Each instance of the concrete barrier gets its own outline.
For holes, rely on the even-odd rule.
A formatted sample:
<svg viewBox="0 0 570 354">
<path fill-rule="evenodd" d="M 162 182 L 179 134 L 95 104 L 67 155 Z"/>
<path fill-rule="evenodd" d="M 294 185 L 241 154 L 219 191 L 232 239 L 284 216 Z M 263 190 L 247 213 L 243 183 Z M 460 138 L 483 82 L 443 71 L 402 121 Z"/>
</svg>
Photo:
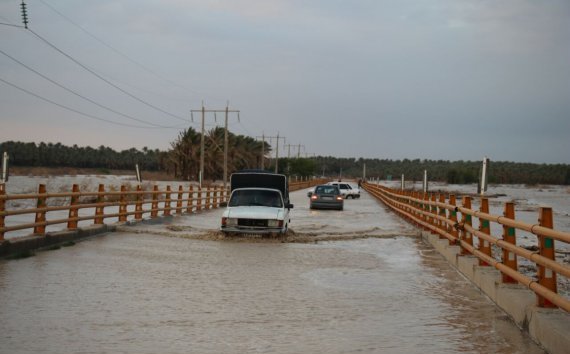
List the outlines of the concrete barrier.
<svg viewBox="0 0 570 354">
<path fill-rule="evenodd" d="M 479 262 L 476 257 L 469 255 L 462 256 L 458 246 L 450 246 L 447 239 L 443 240 L 436 235 L 423 231 L 422 236 L 423 240 L 431 245 L 454 267 L 475 285 L 509 316 L 517 326 L 528 333 L 532 339 L 552 354 L 564 354 L 570 352 L 570 315 L 558 309 L 543 308 L 536 306 L 536 295 L 529 289 L 519 284 L 502 284 L 499 270 L 486 266 L 479 266 Z"/>
<path fill-rule="evenodd" d="M 5 240 L 0 244 L 0 258 L 15 257 L 27 255 L 34 251 L 48 248 L 76 241 L 105 233 L 116 231 L 116 225 L 100 224 L 102 225 L 93 225 L 86 227 L 73 230 L 66 230 L 46 233 L 46 235 L 39 236 L 35 235 Z"/>
</svg>

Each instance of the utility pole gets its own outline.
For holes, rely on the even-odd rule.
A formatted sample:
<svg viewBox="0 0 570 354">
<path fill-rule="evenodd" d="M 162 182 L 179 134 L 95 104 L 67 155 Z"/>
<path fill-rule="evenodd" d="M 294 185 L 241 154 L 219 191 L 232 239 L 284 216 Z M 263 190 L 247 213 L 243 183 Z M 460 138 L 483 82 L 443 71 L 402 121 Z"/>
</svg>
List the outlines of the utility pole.
<svg viewBox="0 0 570 354">
<path fill-rule="evenodd" d="M 290 159 L 291 148 L 291 144 L 285 144 L 287 145 L 283 145 L 288 148 L 288 153 L 287 158 Z"/>
<path fill-rule="evenodd" d="M 283 146 L 288 147 L 288 158 L 290 158 L 291 152 L 291 147 L 297 147 L 297 155 L 296 157 L 297 159 L 301 157 L 300 156 L 301 147 L 305 148 L 305 145 L 299 144 L 294 145 L 292 144 L 286 144 Z"/>
<path fill-rule="evenodd" d="M 483 160 L 480 179 L 479 183 L 479 187 L 478 194 L 479 192 L 481 196 L 485 196 L 484 195 L 487 190 L 488 186 L 488 169 L 490 160 L 486 155 Z"/>
<path fill-rule="evenodd" d="M 288 148 L 288 159 L 292 158 L 291 157 L 291 147 L 298 147 L 297 155 L 296 158 L 299 158 L 300 156 L 300 147 L 303 146 L 304 148 L 304 145 L 298 144 L 295 145 L 291 144 L 287 144 L 284 146 Z"/>
<path fill-rule="evenodd" d="M 205 136 L 205 113 L 210 112 L 216 113 L 225 112 L 225 119 L 224 142 L 224 171 L 223 184 L 225 190 L 227 183 L 227 165 L 228 143 L 228 116 L 230 112 L 238 114 L 238 122 L 240 118 L 239 116 L 240 110 L 229 110 L 229 101 L 227 104 L 225 109 L 206 109 L 202 101 L 202 108 L 199 110 L 191 110 L 191 114 L 197 112 L 201 112 L 201 133 L 200 156 L 200 161 L 199 184 L 201 189 L 204 176 L 204 162 Z M 193 116 L 192 119 L 193 122 Z"/>
<path fill-rule="evenodd" d="M 305 149 L 305 145 L 298 144 L 297 158 L 298 158 L 299 160 L 300 156 L 301 147 L 303 147 L 303 149 Z"/>
<path fill-rule="evenodd" d="M 4 152 L 2 158 L 2 166 L 0 180 L 0 184 L 4 184 L 8 181 L 9 175 L 9 168 L 8 166 L 9 156 L 7 152 Z"/>
<path fill-rule="evenodd" d="M 285 137 L 280 137 L 278 132 L 277 137 L 268 137 L 268 139 L 276 139 L 276 154 L 275 169 L 275 173 L 278 173 L 278 167 L 279 149 L 279 140 L 282 138 L 285 144 Z"/>
<path fill-rule="evenodd" d="M 265 154 L 264 150 L 265 144 L 265 137 L 264 132 L 261 137 L 262 139 L 261 156 L 261 170 L 264 170 L 264 164 Z M 258 138 L 260 138 L 260 136 L 255 137 Z"/>
<path fill-rule="evenodd" d="M 224 176 L 223 178 L 224 180 L 223 185 L 225 191 L 226 189 L 227 184 L 228 164 L 228 118 L 230 110 L 229 109 L 229 101 L 228 101 L 226 106 L 225 113 L 225 118 L 224 139 Z M 239 110 L 233 110 L 230 112 L 237 112 L 238 122 L 240 121 Z"/>
</svg>

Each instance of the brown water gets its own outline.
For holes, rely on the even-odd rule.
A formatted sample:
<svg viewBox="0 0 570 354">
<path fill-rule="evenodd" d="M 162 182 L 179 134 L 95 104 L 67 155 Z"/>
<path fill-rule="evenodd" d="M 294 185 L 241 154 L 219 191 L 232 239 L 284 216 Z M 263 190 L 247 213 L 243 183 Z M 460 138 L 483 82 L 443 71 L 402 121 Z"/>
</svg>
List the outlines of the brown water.
<svg viewBox="0 0 570 354">
<path fill-rule="evenodd" d="M 195 225 L 200 234 L 209 227 L 194 222 L 210 218 L 217 224 L 220 211 L 174 219 L 172 224 L 144 227 L 155 234 L 126 232 L 97 237 L 67 248 L 39 253 L 33 258 L 0 262 L 0 353 L 543 353 L 500 310 L 445 262 L 435 251 L 414 237 L 392 236 L 400 222 L 364 196 L 361 200 L 345 206 L 346 212 L 312 214 L 299 203 L 291 228 L 314 236 L 325 229 L 327 234 L 362 235 L 368 232 L 379 238 L 301 244 L 257 241 L 198 240 L 182 237 L 165 237 L 157 233 L 162 230 L 167 236 L 177 236 L 176 225 Z M 357 226 L 343 227 L 342 218 L 360 218 Z M 410 231 L 402 226 L 402 235 Z"/>
</svg>

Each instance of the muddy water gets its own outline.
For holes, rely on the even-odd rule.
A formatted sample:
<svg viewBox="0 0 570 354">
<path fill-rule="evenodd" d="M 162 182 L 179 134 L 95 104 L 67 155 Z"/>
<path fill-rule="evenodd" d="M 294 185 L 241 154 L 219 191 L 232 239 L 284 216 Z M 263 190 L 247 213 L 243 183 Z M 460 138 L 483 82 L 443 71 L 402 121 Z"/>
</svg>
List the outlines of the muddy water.
<svg viewBox="0 0 570 354">
<path fill-rule="evenodd" d="M 368 229 L 376 237 L 341 241 L 320 241 L 316 243 L 259 242 L 216 240 L 203 241 L 185 237 L 162 237 L 157 231 L 194 235 L 189 230 L 205 233 L 208 226 L 175 219 L 172 225 L 158 225 L 148 228 L 155 234 L 126 232 L 95 238 L 67 248 L 41 253 L 31 258 L 14 261 L 0 261 L 0 353 L 361 353 L 543 353 L 466 280 L 459 275 L 433 250 L 414 237 L 392 235 L 400 222 L 386 214 L 386 225 L 363 217 L 358 227 L 353 225 L 344 230 L 340 222 L 326 222 L 327 218 L 338 220 L 345 214 L 320 214 L 318 218 L 303 213 L 303 209 L 299 204 L 297 228 L 308 222 L 315 228 L 306 237 L 317 237 L 318 229 L 328 232 L 335 228 L 342 235 L 359 235 Z M 373 208 L 373 203 L 364 199 L 358 202 Z M 177 225 L 183 231 L 168 231 Z"/>
</svg>

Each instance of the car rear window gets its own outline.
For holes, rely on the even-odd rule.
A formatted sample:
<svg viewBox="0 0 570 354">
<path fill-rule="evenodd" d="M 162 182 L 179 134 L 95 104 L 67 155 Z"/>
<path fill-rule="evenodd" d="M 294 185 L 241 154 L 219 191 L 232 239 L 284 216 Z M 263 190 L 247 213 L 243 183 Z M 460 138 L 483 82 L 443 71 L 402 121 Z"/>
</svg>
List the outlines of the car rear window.
<svg viewBox="0 0 570 354">
<path fill-rule="evenodd" d="M 315 191 L 316 194 L 339 194 L 338 188 L 335 186 L 318 186 Z"/>
</svg>

